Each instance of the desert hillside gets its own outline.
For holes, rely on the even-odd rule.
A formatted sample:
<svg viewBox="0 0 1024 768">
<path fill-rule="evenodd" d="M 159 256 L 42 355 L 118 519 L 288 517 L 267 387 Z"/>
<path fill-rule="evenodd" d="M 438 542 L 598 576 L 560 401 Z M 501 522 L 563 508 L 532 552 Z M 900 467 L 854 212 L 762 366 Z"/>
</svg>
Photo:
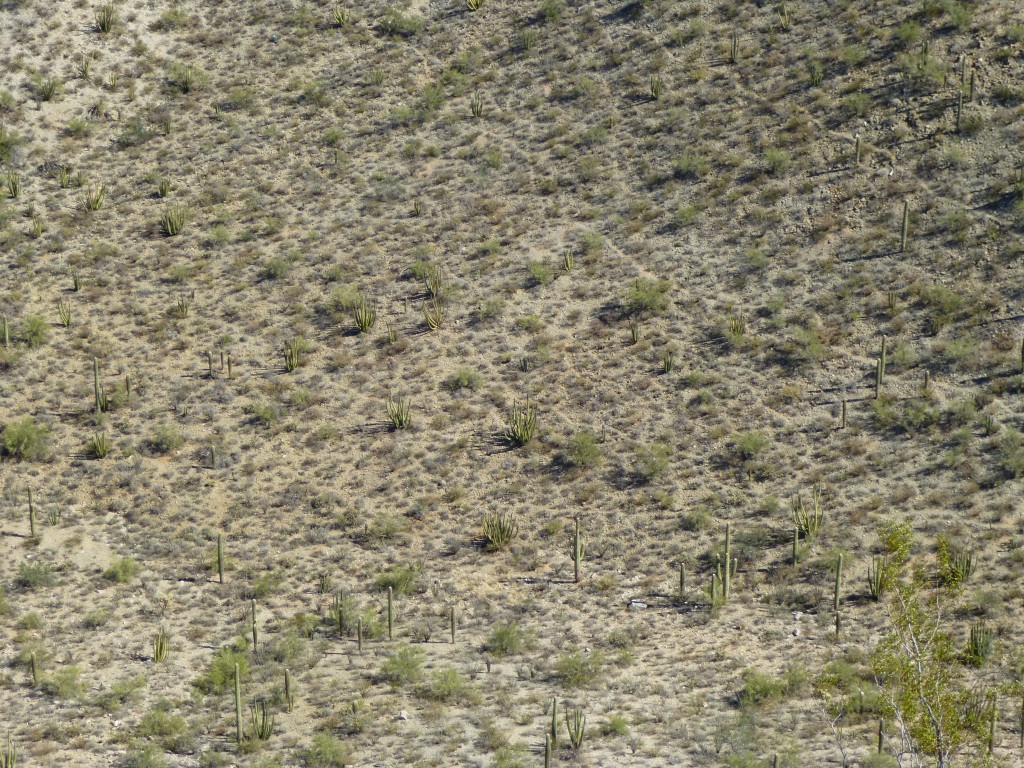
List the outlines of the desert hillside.
<svg viewBox="0 0 1024 768">
<path fill-rule="evenodd" d="M 632 0 L 417 0 L 402 2 L 0 0 L 0 767 L 523 766 L 1018 766 L 1024 763 L 1024 514 L 1024 10 L 1001 0 Z"/>
</svg>

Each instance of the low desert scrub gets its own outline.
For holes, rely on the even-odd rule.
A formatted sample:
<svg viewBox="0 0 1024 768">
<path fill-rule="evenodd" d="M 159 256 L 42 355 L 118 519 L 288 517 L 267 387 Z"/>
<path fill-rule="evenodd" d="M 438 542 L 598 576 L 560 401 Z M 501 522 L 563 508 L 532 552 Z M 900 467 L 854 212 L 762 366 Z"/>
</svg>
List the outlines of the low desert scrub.
<svg viewBox="0 0 1024 768">
<path fill-rule="evenodd" d="M 505 624 L 501 624 L 494 627 L 484 644 L 483 649 L 498 659 L 506 656 L 522 654 L 532 646 L 533 638 L 531 634 L 522 628 L 518 621 Z"/>
<path fill-rule="evenodd" d="M 20 460 L 36 460 L 42 458 L 48 450 L 50 433 L 47 427 L 36 422 L 34 418 L 29 416 L 18 420 L 9 422 L 4 426 L 2 437 L 3 452 L 7 456 Z"/>
<path fill-rule="evenodd" d="M 392 651 L 381 665 L 379 679 L 396 689 L 403 686 L 417 684 L 422 680 L 423 672 L 424 652 L 406 644 L 401 644 Z"/>
</svg>

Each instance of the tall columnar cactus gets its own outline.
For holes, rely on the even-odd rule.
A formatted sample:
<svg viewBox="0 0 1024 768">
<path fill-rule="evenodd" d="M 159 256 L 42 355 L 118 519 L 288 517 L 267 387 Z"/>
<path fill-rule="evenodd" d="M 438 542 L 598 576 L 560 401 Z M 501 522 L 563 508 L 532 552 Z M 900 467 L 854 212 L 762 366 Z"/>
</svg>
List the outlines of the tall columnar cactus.
<svg viewBox="0 0 1024 768">
<path fill-rule="evenodd" d="M 572 557 L 574 565 L 574 583 L 579 583 L 581 562 L 585 556 L 585 545 L 582 538 L 580 518 L 576 515 L 575 520 L 575 525 L 572 548 Z"/>
<path fill-rule="evenodd" d="M 834 610 L 838 613 L 840 604 L 841 583 L 843 562 L 843 555 L 841 552 L 838 557 L 836 569 L 834 592 Z"/>
<path fill-rule="evenodd" d="M 12 742 L 10 734 L 8 734 L 5 748 L 0 753 L 0 768 L 16 768 L 17 762 L 17 750 Z"/>
<path fill-rule="evenodd" d="M 363 637 L 363 626 L 362 619 L 360 616 L 357 620 L 357 652 L 361 654 L 362 653 Z"/>
<path fill-rule="evenodd" d="M 219 583 L 224 584 L 224 567 L 223 544 L 223 535 L 218 533 L 217 540 L 217 551 L 216 555 L 217 559 L 217 567 Z"/>
<path fill-rule="evenodd" d="M 234 669 L 234 697 L 236 728 L 236 741 L 239 745 L 243 741 L 242 714 L 240 679 L 239 665 L 235 662 Z"/>
<path fill-rule="evenodd" d="M 730 544 L 731 536 L 731 523 L 727 523 L 726 527 L 724 556 L 725 566 L 723 577 L 722 586 L 723 602 L 727 602 L 730 596 L 731 590 L 731 581 L 732 561 Z"/>
<path fill-rule="evenodd" d="M 558 740 L 557 704 L 557 698 L 553 696 L 551 707 L 551 721 L 548 735 L 552 748 L 556 748 Z"/>
<path fill-rule="evenodd" d="M 284 691 L 287 710 L 290 714 L 293 710 L 294 704 L 294 693 L 292 689 L 291 678 L 290 671 L 286 668 L 284 672 Z"/>
<path fill-rule="evenodd" d="M 109 401 L 102 384 L 100 380 L 98 358 L 94 357 L 94 363 L 93 367 L 94 371 L 94 390 L 95 406 L 97 414 L 105 412 L 109 409 Z"/>
<path fill-rule="evenodd" d="M 905 252 L 909 231 L 909 202 L 905 200 L 903 206 L 901 229 L 900 253 Z"/>
<path fill-rule="evenodd" d="M 251 623 L 253 646 L 254 649 L 258 648 L 258 625 L 256 599 L 251 599 Z"/>
<path fill-rule="evenodd" d="M 880 377 L 883 383 L 886 371 L 887 353 L 887 336 L 883 335 L 881 344 L 880 365 Z"/>
<path fill-rule="evenodd" d="M 393 615 L 393 588 L 389 585 L 387 592 L 387 619 L 388 637 L 389 641 L 393 639 L 394 622 Z"/>
</svg>

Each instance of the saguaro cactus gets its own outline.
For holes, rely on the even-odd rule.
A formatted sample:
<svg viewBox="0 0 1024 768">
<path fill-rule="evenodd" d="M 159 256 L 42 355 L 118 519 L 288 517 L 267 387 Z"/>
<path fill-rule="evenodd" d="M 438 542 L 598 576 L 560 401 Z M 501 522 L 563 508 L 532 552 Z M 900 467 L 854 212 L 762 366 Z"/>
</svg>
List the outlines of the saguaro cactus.
<svg viewBox="0 0 1024 768">
<path fill-rule="evenodd" d="M 239 665 L 236 663 L 234 666 L 234 696 L 236 727 L 236 740 L 240 745 L 243 739 L 242 718 L 242 712 Z"/>
</svg>

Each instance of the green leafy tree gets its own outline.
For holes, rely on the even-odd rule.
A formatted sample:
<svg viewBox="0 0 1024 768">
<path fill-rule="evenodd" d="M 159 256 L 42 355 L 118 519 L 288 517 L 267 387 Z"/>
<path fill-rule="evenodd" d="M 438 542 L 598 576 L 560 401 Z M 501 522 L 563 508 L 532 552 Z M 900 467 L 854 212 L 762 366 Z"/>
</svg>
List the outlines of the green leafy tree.
<svg viewBox="0 0 1024 768">
<path fill-rule="evenodd" d="M 957 764 L 958 757 L 970 747 L 979 747 L 986 742 L 991 711 L 991 702 L 964 679 L 963 667 L 958 663 L 958 647 L 944 625 L 938 600 L 933 604 L 926 602 L 916 591 L 915 586 L 901 585 L 895 589 L 888 611 L 890 630 L 877 646 L 872 659 L 882 693 L 886 718 L 895 725 L 898 743 L 893 745 L 899 765 L 924 765 L 924 758 L 933 758 L 936 768 L 951 768 Z"/>
</svg>

